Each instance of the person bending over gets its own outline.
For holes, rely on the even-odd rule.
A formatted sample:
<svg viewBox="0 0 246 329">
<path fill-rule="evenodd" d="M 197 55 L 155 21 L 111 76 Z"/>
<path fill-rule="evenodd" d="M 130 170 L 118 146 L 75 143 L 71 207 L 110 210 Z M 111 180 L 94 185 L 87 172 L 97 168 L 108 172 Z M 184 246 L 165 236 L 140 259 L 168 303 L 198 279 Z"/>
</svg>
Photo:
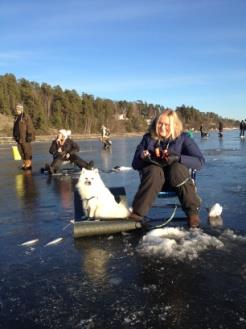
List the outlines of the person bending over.
<svg viewBox="0 0 246 329">
<path fill-rule="evenodd" d="M 128 218 L 139 222 L 147 214 L 159 192 L 162 190 L 164 186 L 175 190 L 179 199 L 183 209 L 187 216 L 187 223 L 189 227 L 198 227 L 200 222 L 199 215 L 199 209 L 201 201 L 196 191 L 195 185 L 193 181 L 190 177 L 189 169 L 201 169 L 205 162 L 205 160 L 199 148 L 193 139 L 188 136 L 183 130 L 183 125 L 175 111 L 168 109 L 155 118 L 150 127 L 149 132 L 145 134 L 136 149 L 133 160 L 132 165 L 134 169 L 139 171 L 141 180 L 138 190 L 134 198 L 132 206 L 132 212 Z"/>
<path fill-rule="evenodd" d="M 60 129 L 56 139 L 52 141 L 49 151 L 53 156 L 53 161 L 49 167 L 48 169 L 51 174 L 56 173 L 59 169 L 63 162 L 68 161 L 77 165 L 80 169 L 84 168 L 88 169 L 92 169 L 94 165 L 94 161 L 90 161 L 89 163 L 82 159 L 77 155 L 77 152 L 79 152 L 79 148 L 78 144 L 73 141 L 70 136 L 71 136 L 71 132 L 70 130 Z"/>
</svg>

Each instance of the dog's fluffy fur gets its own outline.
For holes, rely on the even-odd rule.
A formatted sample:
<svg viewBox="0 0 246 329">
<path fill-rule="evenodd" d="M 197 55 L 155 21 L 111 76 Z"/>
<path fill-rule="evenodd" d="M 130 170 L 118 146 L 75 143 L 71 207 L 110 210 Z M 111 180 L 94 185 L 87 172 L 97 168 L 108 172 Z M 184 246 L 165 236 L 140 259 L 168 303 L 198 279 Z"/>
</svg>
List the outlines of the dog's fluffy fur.
<svg viewBox="0 0 246 329">
<path fill-rule="evenodd" d="M 82 199 L 83 207 L 86 216 L 90 218 L 101 218 L 99 219 L 108 218 L 124 218 L 128 217 L 129 213 L 129 209 L 127 209 L 126 205 L 122 203 L 117 203 L 113 195 L 103 182 L 99 174 L 98 169 L 87 170 L 83 168 L 81 172 L 79 180 L 76 186 Z"/>
</svg>

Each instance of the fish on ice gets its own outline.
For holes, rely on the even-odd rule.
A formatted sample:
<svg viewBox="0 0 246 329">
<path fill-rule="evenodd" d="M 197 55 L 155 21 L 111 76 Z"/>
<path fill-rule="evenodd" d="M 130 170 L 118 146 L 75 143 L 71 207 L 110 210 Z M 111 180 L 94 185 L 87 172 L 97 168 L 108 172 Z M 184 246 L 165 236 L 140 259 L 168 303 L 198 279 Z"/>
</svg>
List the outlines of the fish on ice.
<svg viewBox="0 0 246 329">
<path fill-rule="evenodd" d="M 55 239 L 49 242 L 45 245 L 45 247 L 53 245 L 60 243 L 63 239 L 62 237 Z"/>
<path fill-rule="evenodd" d="M 19 245 L 22 246 L 31 246 L 35 244 L 40 240 L 38 239 L 35 239 L 31 240 L 24 242 L 21 244 Z"/>
</svg>

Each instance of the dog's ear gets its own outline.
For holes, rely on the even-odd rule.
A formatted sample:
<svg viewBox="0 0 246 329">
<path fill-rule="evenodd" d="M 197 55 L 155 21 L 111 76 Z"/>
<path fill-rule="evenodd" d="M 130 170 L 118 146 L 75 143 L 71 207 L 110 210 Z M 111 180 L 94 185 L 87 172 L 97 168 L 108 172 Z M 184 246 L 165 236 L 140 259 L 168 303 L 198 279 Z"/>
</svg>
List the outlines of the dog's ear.
<svg viewBox="0 0 246 329">
<path fill-rule="evenodd" d="M 81 173 L 81 174 L 85 172 L 85 168 L 82 168 Z"/>
<path fill-rule="evenodd" d="M 98 174 L 98 168 L 94 168 L 96 169 L 93 169 L 96 174 Z"/>
</svg>

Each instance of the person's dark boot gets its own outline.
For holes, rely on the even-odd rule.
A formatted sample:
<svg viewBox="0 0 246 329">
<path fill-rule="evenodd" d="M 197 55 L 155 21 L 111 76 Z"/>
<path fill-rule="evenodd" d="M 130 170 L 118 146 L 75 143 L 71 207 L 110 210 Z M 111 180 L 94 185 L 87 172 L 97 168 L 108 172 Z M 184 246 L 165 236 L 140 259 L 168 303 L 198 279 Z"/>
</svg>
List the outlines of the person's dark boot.
<svg viewBox="0 0 246 329">
<path fill-rule="evenodd" d="M 51 175 L 55 173 L 55 169 L 50 165 L 48 167 L 48 173 Z"/>
<path fill-rule="evenodd" d="M 187 218 L 187 223 L 189 228 L 198 228 L 200 223 L 200 219 L 198 215 L 199 214 L 191 214 L 193 215 L 189 215 Z"/>
</svg>

